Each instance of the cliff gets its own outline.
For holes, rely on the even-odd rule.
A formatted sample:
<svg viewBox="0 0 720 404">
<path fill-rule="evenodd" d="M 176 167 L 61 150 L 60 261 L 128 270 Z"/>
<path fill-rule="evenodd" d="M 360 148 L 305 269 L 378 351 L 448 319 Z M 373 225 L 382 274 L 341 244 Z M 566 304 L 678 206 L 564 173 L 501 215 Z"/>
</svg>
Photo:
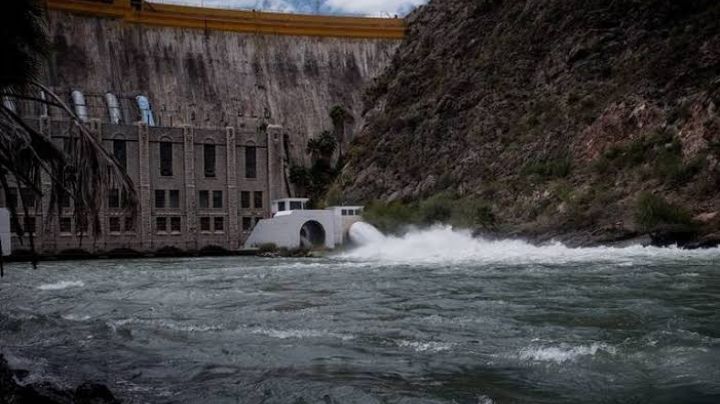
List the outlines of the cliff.
<svg viewBox="0 0 720 404">
<path fill-rule="evenodd" d="M 409 17 L 409 33 L 391 64 L 366 94 L 366 124 L 339 181 L 343 199 L 357 201 L 398 201 L 422 209 L 422 201 L 458 203 L 473 199 L 485 219 L 483 227 L 505 234 L 526 236 L 538 240 L 557 238 L 577 244 L 608 242 L 650 233 L 655 242 L 693 241 L 693 245 L 713 245 L 719 228 L 720 142 L 720 2 L 701 0 L 685 2 L 666 0 L 628 1 L 582 0 L 434 0 Z M 452 217 L 450 205 L 439 217 Z"/>
<path fill-rule="evenodd" d="M 366 83 L 386 66 L 399 41 L 395 39 L 350 37 L 283 35 L 231 31 L 240 23 L 223 23 L 221 17 L 213 15 L 206 20 L 191 19 L 196 12 L 233 13 L 200 9 L 154 5 L 141 13 L 127 11 L 134 20 L 123 19 L 123 14 L 105 16 L 92 14 L 103 5 L 55 0 L 49 12 L 49 31 L 51 42 L 51 55 L 46 81 L 60 93 L 69 95 L 71 89 L 81 90 L 87 98 L 100 97 L 109 91 L 121 97 L 133 98 L 139 94 L 147 95 L 163 126 L 192 125 L 198 127 L 236 126 L 238 118 L 255 116 L 283 126 L 291 141 L 296 157 L 301 156 L 307 139 L 332 126 L 328 114 L 333 105 L 342 105 L 356 118 L 353 125 L 360 125 L 362 91 Z M 176 21 L 164 15 L 156 16 L 151 11 L 157 8 L 172 8 L 172 13 L 184 18 Z M 207 26 L 208 21 L 216 23 L 217 29 L 188 28 L 183 26 L 192 23 Z M 90 7 L 90 12 L 86 13 L 57 9 L 71 6 L 83 10 Z M 276 28 L 290 29 L 287 23 L 279 21 Z M 99 109 L 96 114 L 102 118 L 108 112 Z M 263 30 L 273 30 L 272 21 Z M 336 26 L 334 31 L 342 31 L 342 26 Z"/>
</svg>

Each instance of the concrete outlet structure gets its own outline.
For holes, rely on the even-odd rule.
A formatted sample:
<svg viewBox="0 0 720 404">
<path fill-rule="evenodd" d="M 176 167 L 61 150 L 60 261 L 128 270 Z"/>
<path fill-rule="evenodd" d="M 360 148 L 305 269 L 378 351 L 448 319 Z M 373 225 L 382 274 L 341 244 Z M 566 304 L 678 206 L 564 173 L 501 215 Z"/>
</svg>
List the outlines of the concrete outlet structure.
<svg viewBox="0 0 720 404">
<path fill-rule="evenodd" d="M 348 229 L 352 224 L 361 220 L 362 207 L 358 206 L 348 207 L 332 207 L 322 210 L 304 210 L 306 199 L 298 198 L 288 198 L 273 201 L 272 207 L 287 207 L 287 209 L 275 210 L 273 218 L 260 220 L 245 243 L 245 249 L 257 248 L 270 244 L 280 248 L 296 249 L 301 248 L 323 248 L 332 249 L 346 242 Z"/>
</svg>

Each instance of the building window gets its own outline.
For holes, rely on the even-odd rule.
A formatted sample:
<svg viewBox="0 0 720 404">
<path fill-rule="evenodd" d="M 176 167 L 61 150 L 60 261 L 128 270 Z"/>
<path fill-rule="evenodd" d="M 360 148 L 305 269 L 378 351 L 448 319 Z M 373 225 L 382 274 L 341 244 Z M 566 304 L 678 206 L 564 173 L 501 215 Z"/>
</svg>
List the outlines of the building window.
<svg viewBox="0 0 720 404">
<path fill-rule="evenodd" d="M 110 232 L 114 232 L 116 233 L 121 231 L 120 222 L 120 218 L 118 217 L 110 217 L 109 220 L 109 230 Z"/>
<path fill-rule="evenodd" d="M 173 176 L 173 165 L 172 142 L 159 142 L 160 160 L 160 172 L 161 176 Z"/>
<path fill-rule="evenodd" d="M 204 169 L 205 177 L 215 177 L 216 175 L 215 170 L 216 172 L 216 152 L 215 145 L 211 144 L 206 144 L 203 146 L 204 164 Z"/>
<path fill-rule="evenodd" d="M 241 191 L 241 208 L 244 209 L 249 209 L 250 207 L 250 192 L 248 191 Z"/>
<path fill-rule="evenodd" d="M 22 218 L 20 218 L 16 221 L 11 219 L 10 228 L 10 232 L 14 234 L 21 234 L 21 232 L 20 231 Z"/>
<path fill-rule="evenodd" d="M 165 208 L 166 204 L 165 199 L 165 190 L 155 190 L 155 208 Z"/>
<path fill-rule="evenodd" d="M 214 231 L 217 232 L 224 232 L 224 217 L 215 217 L 214 220 Z"/>
<path fill-rule="evenodd" d="M 243 231 L 247 231 L 251 230 L 252 226 L 252 218 L 250 217 L 243 217 L 242 220 L 242 229 Z"/>
<path fill-rule="evenodd" d="M 60 204 L 62 208 L 70 208 L 71 206 L 71 199 L 67 192 L 62 191 L 59 197 L 60 199 Z"/>
<path fill-rule="evenodd" d="M 76 229 L 77 234 L 86 234 L 88 230 L 88 222 L 85 220 L 79 220 L 77 224 L 76 225 L 77 228 Z"/>
<path fill-rule="evenodd" d="M 167 230 L 167 218 L 165 217 L 157 217 L 156 220 L 156 231 L 159 232 L 166 232 Z"/>
<path fill-rule="evenodd" d="M 176 216 L 170 218 L 170 223 L 171 231 L 174 232 L 181 232 L 181 217 Z"/>
<path fill-rule="evenodd" d="M 25 233 L 31 233 L 35 234 L 35 231 L 38 229 L 35 226 L 36 221 L 34 217 L 26 217 L 25 220 Z"/>
<path fill-rule="evenodd" d="M 124 226 L 125 232 L 134 232 L 135 230 L 135 219 L 131 217 L 126 217 L 125 220 Z"/>
<path fill-rule="evenodd" d="M 36 231 L 36 217 L 21 217 L 18 219 L 20 223 L 13 221 L 11 223 L 11 233 L 21 234 L 20 229 L 16 226 L 19 224 L 22 226 L 23 234 L 27 234 L 32 233 L 33 235 Z"/>
<path fill-rule="evenodd" d="M 109 190 L 108 201 L 108 207 L 111 208 L 119 208 L 120 206 L 120 201 L 119 190 L 117 189 L 111 189 Z"/>
<path fill-rule="evenodd" d="M 212 196 L 213 194 L 213 208 L 222 208 L 223 206 L 223 192 L 221 191 L 213 191 Z"/>
<path fill-rule="evenodd" d="M 72 231 L 72 221 L 70 217 L 61 217 L 59 220 L 59 231 L 62 233 L 71 233 Z"/>
<path fill-rule="evenodd" d="M 200 230 L 203 231 L 208 232 L 212 229 L 210 227 L 211 225 L 210 218 L 208 217 L 201 217 L 200 220 Z"/>
<path fill-rule="evenodd" d="M 169 208 L 171 208 L 175 209 L 179 208 L 179 190 L 169 190 Z"/>
<path fill-rule="evenodd" d="M 289 204 L 289 209 L 292 210 L 302 210 L 302 202 L 298 201 L 290 201 Z"/>
<path fill-rule="evenodd" d="M 13 208 L 17 207 L 17 189 L 15 188 L 7 188 L 7 190 L 5 194 L 6 199 L 5 204 L 6 202 L 6 207 L 13 207 Z"/>
<path fill-rule="evenodd" d="M 245 146 L 245 177 L 253 179 L 257 177 L 256 152 L 256 146 Z"/>
<path fill-rule="evenodd" d="M 34 191 L 32 189 L 28 188 L 21 188 L 20 191 L 20 195 L 21 195 L 24 206 L 28 208 L 32 208 L 35 207 L 36 201 L 36 195 Z"/>
<path fill-rule="evenodd" d="M 113 154 L 115 158 L 123 169 L 127 169 L 127 158 L 126 141 L 117 139 L 113 141 Z"/>
<path fill-rule="evenodd" d="M 278 202 L 278 211 L 285 211 L 286 207 L 286 204 L 283 200 L 282 202 Z"/>
<path fill-rule="evenodd" d="M 203 209 L 205 209 L 209 208 L 209 191 L 203 190 L 204 191 L 199 191 L 199 207 Z"/>
<path fill-rule="evenodd" d="M 254 194 L 254 208 L 259 209 L 263 208 L 263 195 L 262 191 L 255 191 Z"/>
</svg>

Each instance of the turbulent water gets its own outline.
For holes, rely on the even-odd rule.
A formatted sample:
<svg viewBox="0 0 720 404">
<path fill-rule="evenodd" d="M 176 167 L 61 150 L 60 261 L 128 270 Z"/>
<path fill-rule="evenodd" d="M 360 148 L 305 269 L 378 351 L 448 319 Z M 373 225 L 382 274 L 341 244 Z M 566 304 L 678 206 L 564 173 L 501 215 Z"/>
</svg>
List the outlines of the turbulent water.
<svg viewBox="0 0 720 404">
<path fill-rule="evenodd" d="M 106 383 L 127 402 L 288 403 L 581 403 L 720 403 L 720 250 L 689 251 L 635 247 L 570 249 L 558 244 L 538 248 L 519 241 L 487 242 L 444 228 L 413 232 L 402 238 L 367 236 L 362 247 L 329 257 L 313 259 L 280 259 L 241 257 L 44 263 L 34 272 L 25 264 L 12 264 L 0 282 L 0 345 L 12 365 L 33 371 L 26 381 L 48 380 L 71 384 L 90 379 Z"/>
</svg>

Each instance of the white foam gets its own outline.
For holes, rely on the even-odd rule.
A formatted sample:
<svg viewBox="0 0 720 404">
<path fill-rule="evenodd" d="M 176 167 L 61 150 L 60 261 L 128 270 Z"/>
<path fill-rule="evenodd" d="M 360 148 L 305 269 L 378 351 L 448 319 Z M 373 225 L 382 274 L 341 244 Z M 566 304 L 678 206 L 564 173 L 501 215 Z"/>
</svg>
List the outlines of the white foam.
<svg viewBox="0 0 720 404">
<path fill-rule="evenodd" d="M 577 359 L 584 356 L 593 356 L 601 351 L 610 354 L 615 354 L 617 350 L 613 347 L 603 343 L 594 343 L 589 345 L 574 345 L 562 344 L 559 346 L 533 346 L 522 349 L 517 356 L 521 359 L 526 360 L 544 362 L 553 362 L 559 364 Z"/>
<path fill-rule="evenodd" d="M 83 287 L 85 286 L 84 282 L 80 281 L 60 281 L 60 282 L 49 284 L 44 284 L 37 287 L 37 289 L 42 290 L 60 290 L 69 288 L 74 287 Z"/>
<path fill-rule="evenodd" d="M 259 327 L 249 330 L 253 334 L 258 334 L 280 339 L 289 339 L 320 338 L 327 337 L 340 339 L 344 341 L 355 339 L 355 337 L 351 335 L 335 333 L 323 330 L 299 329 L 287 329 L 283 330 Z"/>
<path fill-rule="evenodd" d="M 160 319 L 141 319 L 129 318 L 131 319 L 126 319 L 111 321 L 109 325 L 114 331 L 120 326 L 132 325 L 133 324 L 142 325 L 157 328 L 163 328 L 175 331 L 188 332 L 199 332 L 222 331 L 224 328 L 218 325 L 202 325 L 178 323 L 176 321 Z"/>
<path fill-rule="evenodd" d="M 62 315 L 61 317 L 66 320 L 73 321 L 86 321 L 90 319 L 91 317 L 87 315 L 86 315 L 66 314 L 68 315 Z"/>
<path fill-rule="evenodd" d="M 450 343 L 437 342 L 433 341 L 429 341 L 425 342 L 421 341 L 401 340 L 397 342 L 398 346 L 406 348 L 410 348 L 418 352 L 438 352 L 447 351 L 451 350 L 454 344 Z"/>
<path fill-rule="evenodd" d="M 436 226 L 427 229 L 412 231 L 400 237 L 389 236 L 369 242 L 341 255 L 340 259 L 382 261 L 396 263 L 454 263 L 470 261 L 474 263 L 551 263 L 603 261 L 625 266 L 646 262 L 649 259 L 720 258 L 720 249 L 692 250 L 685 250 L 674 247 L 666 248 L 635 246 L 619 248 L 609 247 L 571 248 L 557 242 L 546 245 L 538 246 L 519 240 L 489 240 L 473 237 L 468 230 L 455 230 L 449 226 Z"/>
</svg>

